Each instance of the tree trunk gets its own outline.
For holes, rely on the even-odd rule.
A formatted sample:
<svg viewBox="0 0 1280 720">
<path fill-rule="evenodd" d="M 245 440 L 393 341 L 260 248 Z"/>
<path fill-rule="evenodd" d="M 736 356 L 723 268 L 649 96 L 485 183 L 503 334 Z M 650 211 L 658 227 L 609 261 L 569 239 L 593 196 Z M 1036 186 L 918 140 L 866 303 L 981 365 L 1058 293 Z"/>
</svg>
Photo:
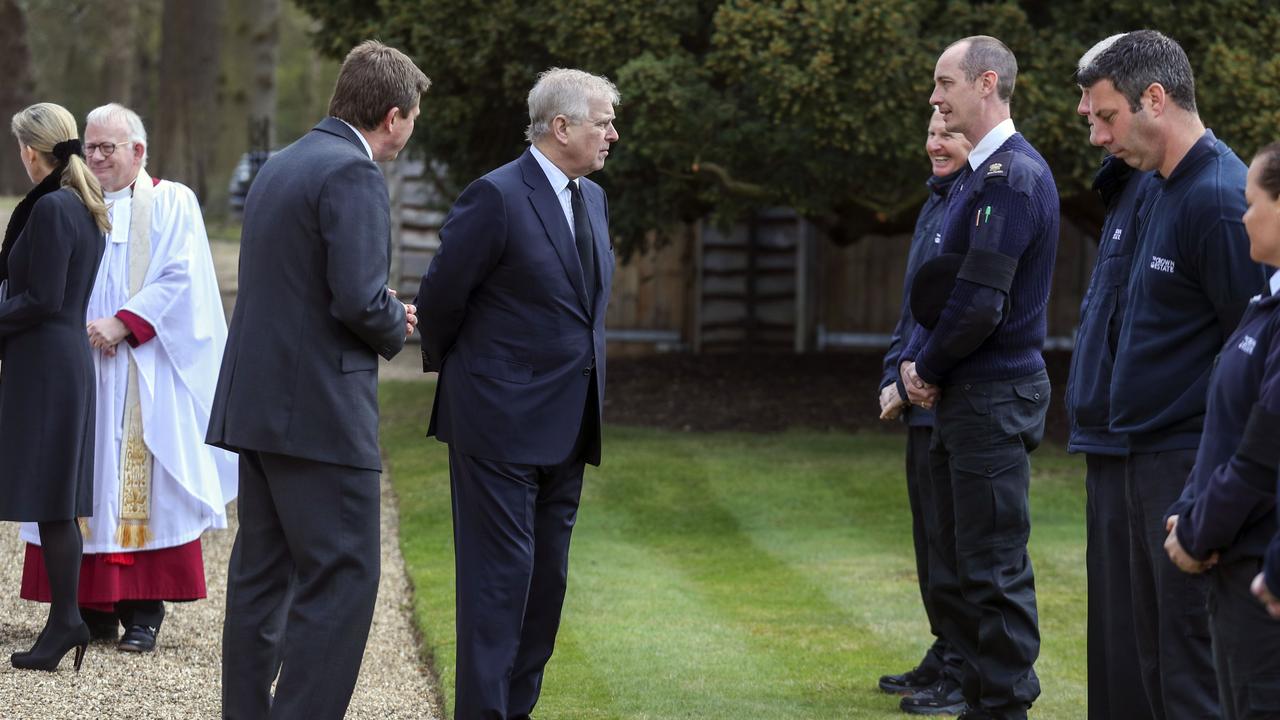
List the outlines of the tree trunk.
<svg viewBox="0 0 1280 720">
<path fill-rule="evenodd" d="M 160 65 L 159 99 L 151 152 L 153 175 L 187 184 L 204 203 L 210 187 L 209 175 L 218 141 L 217 124 L 220 36 L 220 26 L 225 0 L 209 0 L 190 2 L 184 0 L 164 0 Z"/>
<path fill-rule="evenodd" d="M 135 77 L 137 70 L 137 42 L 105 42 L 102 85 L 103 102 L 116 102 L 137 110 L 134 106 Z M 136 36 L 135 28 L 138 16 L 136 0 L 112 0 L 101 6 L 105 26 L 130 38 Z"/>
<path fill-rule="evenodd" d="M 280 32 L 280 0 L 261 0 L 250 4 L 248 20 L 251 64 L 251 71 L 248 92 L 248 110 L 250 133 L 249 144 L 252 149 L 272 149 L 276 143 L 276 73 Z"/>
<path fill-rule="evenodd" d="M 34 90 L 31 68 L 31 54 L 27 39 L 27 27 L 25 15 L 21 6 L 14 0 L 0 0 L 0 64 L 4 77 L 0 84 L 0 121 L 5 136 L 9 137 L 8 128 L 12 116 L 32 103 Z M 0 143 L 0 194 L 19 195 L 24 194 L 32 187 L 11 141 L 7 146 Z"/>
</svg>

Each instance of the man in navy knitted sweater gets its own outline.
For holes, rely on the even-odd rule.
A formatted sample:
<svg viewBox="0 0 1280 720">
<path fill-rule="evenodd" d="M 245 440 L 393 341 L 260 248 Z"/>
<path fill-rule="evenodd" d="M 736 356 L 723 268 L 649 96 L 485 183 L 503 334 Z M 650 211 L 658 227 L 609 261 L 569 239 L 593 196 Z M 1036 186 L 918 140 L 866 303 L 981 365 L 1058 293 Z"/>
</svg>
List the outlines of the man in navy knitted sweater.
<svg viewBox="0 0 1280 720">
<path fill-rule="evenodd" d="M 1139 647 L 1144 688 L 1156 718 L 1203 718 L 1219 716 L 1203 576 L 1181 573 L 1170 561 L 1163 546 L 1176 526 L 1176 516 L 1166 522 L 1165 514 L 1179 497 L 1193 465 L 1205 415 L 1208 378 L 1217 353 L 1264 282 L 1263 269 L 1249 258 L 1249 242 L 1242 226 L 1246 166 L 1202 124 L 1196 108 L 1194 78 L 1187 56 L 1175 41 L 1153 30 L 1126 33 L 1076 77 L 1091 94 L 1091 118 L 1108 151 L 1140 171 L 1156 171 L 1138 211 L 1138 233 L 1129 285 L 1129 305 L 1119 336 L 1111 384 L 1111 431 L 1127 435 L 1129 453 L 1125 473 L 1131 555 L 1133 619 Z"/>
<path fill-rule="evenodd" d="M 1015 129 L 1008 110 L 1017 68 L 1013 53 L 997 39 L 977 35 L 951 44 L 938 59 L 931 103 L 938 107 L 950 132 L 962 132 L 975 146 L 950 198 L 943 225 L 940 262 L 960 259 L 952 288 L 938 295 L 939 312 L 930 312 L 928 300 L 913 292 L 913 310 L 920 324 L 902 354 L 901 375 L 912 404 L 937 408 L 931 460 L 940 548 L 929 574 L 929 591 L 941 617 L 942 632 L 964 655 L 963 695 L 969 707 L 962 717 L 1023 719 L 1040 690 L 1033 666 L 1040 649 L 1033 573 L 1026 547 L 1030 529 L 1028 498 L 1030 471 L 1028 455 L 1041 441 L 1050 388 L 1041 352 L 1046 330 L 1046 309 L 1058 234 L 1059 212 L 1056 186 L 1045 160 Z"/>
</svg>

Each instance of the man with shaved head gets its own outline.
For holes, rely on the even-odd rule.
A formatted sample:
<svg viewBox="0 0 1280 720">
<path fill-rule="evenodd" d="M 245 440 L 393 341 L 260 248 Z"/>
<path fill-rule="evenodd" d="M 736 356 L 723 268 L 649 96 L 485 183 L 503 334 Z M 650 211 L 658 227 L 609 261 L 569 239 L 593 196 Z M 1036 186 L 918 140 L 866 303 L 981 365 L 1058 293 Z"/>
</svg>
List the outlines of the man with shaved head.
<svg viewBox="0 0 1280 720">
<path fill-rule="evenodd" d="M 1046 326 L 1046 309 L 1058 234 L 1059 208 L 1055 180 L 1041 155 L 1014 127 L 1009 105 L 1016 79 L 1017 61 L 1010 49 L 994 37 L 974 36 L 952 43 L 937 60 L 932 98 L 949 132 L 962 133 L 974 146 L 950 196 L 941 232 L 941 254 L 918 272 L 910 302 L 919 325 L 901 356 L 901 375 L 911 403 L 937 413 L 931 449 L 931 477 L 940 546 L 929 571 L 929 594 L 939 614 L 941 632 L 965 657 L 962 690 L 967 706 L 962 718 L 1023 720 L 1041 688 L 1033 668 L 1040 645 L 1032 566 L 1028 555 L 1030 454 L 1042 439 L 1050 388 L 1042 353 Z"/>
</svg>

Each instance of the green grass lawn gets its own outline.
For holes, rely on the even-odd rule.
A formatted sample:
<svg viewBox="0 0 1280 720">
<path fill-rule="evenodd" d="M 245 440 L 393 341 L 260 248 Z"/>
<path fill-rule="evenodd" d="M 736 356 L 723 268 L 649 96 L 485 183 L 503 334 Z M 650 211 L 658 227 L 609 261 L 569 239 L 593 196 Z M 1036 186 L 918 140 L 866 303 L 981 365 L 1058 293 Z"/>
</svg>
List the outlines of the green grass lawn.
<svg viewBox="0 0 1280 720">
<path fill-rule="evenodd" d="M 557 647 L 546 677 L 538 712 L 541 718 L 901 718 L 896 699 L 875 690 L 878 675 L 908 669 L 927 645 L 927 629 L 915 584 L 903 466 L 905 436 L 797 431 L 774 435 L 695 434 L 611 426 L 606 433 L 603 467 L 588 469 L 573 543 L 569 591 Z M 454 651 L 454 578 L 446 447 L 424 437 L 432 385 L 388 382 L 382 386 L 383 441 L 400 504 L 402 546 L 415 591 L 415 614 L 451 712 Z M 1044 692 L 1031 714 L 1038 718 L 1083 718 L 1085 701 L 1085 607 L 1083 463 L 1051 447 L 1034 454 L 1032 558 L 1036 568 L 1043 647 L 1037 668 Z"/>
</svg>

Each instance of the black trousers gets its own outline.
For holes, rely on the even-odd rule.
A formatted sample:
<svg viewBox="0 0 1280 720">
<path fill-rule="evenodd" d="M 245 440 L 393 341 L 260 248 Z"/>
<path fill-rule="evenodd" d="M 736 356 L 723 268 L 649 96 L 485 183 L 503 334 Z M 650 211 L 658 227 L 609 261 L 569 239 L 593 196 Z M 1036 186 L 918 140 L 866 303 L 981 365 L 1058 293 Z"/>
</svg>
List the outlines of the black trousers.
<svg viewBox="0 0 1280 720">
<path fill-rule="evenodd" d="M 1134 614 L 1128 516 L 1125 487 L 1126 457 L 1086 454 L 1087 522 L 1087 646 L 1088 716 L 1091 720 L 1151 720 L 1153 715 L 1142 684 Z"/>
<path fill-rule="evenodd" d="M 1160 720 L 1220 718 L 1211 646 L 1207 605 L 1208 582 L 1206 576 L 1182 573 L 1169 559 L 1163 545 L 1166 538 L 1164 515 L 1179 497 L 1194 464 L 1196 450 L 1183 450 L 1166 452 L 1131 454 L 1126 465 L 1126 487 L 1131 551 L 1132 603 L 1143 684 L 1153 715 Z"/>
<path fill-rule="evenodd" d="M 229 720 L 261 719 L 338 720 L 344 717 L 357 679 L 372 619 L 380 574 L 380 489 L 378 472 L 263 452 L 241 451 L 239 462 L 239 527 L 230 559 L 223 636 L 223 717 Z M 270 686 L 279 673 L 273 700 Z"/>
<path fill-rule="evenodd" d="M 161 626 L 166 613 L 164 600 L 122 600 L 115 603 L 113 611 L 109 612 L 90 609 L 82 607 L 79 611 L 87 623 L 108 626 L 117 626 L 122 624 L 126 629 L 135 625 L 142 625 L 158 630 Z"/>
<path fill-rule="evenodd" d="M 1249 585 L 1262 568 L 1262 560 L 1258 558 L 1243 558 L 1215 566 L 1208 574 L 1210 585 L 1209 606 L 1215 663 L 1223 720 L 1270 720 L 1280 717 L 1280 623 L 1269 616 L 1262 605 L 1251 593 Z"/>
<path fill-rule="evenodd" d="M 537 466 L 491 461 L 463 454 L 450 447 L 450 473 L 452 490 L 457 587 L 456 598 L 457 658 L 455 716 L 457 720 L 512 720 L 528 718 L 539 698 L 544 669 L 553 652 L 566 590 L 570 539 L 577 515 L 583 479 L 583 443 L 581 436 L 568 460 L 556 466 Z"/>
<path fill-rule="evenodd" d="M 935 491 L 930 476 L 930 448 L 933 430 L 928 426 L 910 426 L 908 430 L 906 453 L 906 475 L 908 496 L 912 519 L 912 532 L 918 581 L 922 602 L 934 640 L 921 663 L 922 667 L 944 674 L 956 683 L 960 682 L 963 660 L 952 644 L 942 636 L 937 612 L 928 592 L 930 553 L 935 552 L 938 545 L 938 523 L 936 514 Z"/>
<path fill-rule="evenodd" d="M 1033 667 L 1040 645 L 1032 565 L 1026 547 L 1030 532 L 1029 493 L 1030 472 L 1029 453 L 1041 443 L 1050 390 L 1047 374 L 1043 371 L 1010 381 L 945 385 L 937 409 L 931 457 L 941 547 L 929 572 L 929 592 L 939 617 L 942 634 L 956 646 L 965 661 L 962 686 L 966 703 L 999 717 L 1022 720 L 1041 689 Z"/>
</svg>

